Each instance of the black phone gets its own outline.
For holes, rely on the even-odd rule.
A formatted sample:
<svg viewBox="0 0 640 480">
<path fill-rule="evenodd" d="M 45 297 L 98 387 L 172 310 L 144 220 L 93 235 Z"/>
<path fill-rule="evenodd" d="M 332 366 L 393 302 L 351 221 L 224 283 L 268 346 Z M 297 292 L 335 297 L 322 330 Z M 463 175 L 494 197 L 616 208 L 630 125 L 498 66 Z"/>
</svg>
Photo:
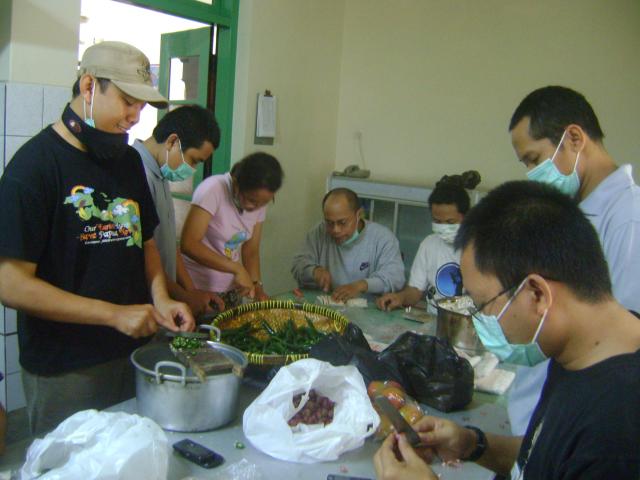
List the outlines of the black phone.
<svg viewBox="0 0 640 480">
<path fill-rule="evenodd" d="M 219 454 L 189 439 L 184 439 L 173 444 L 173 449 L 185 458 L 202 467 L 207 468 L 213 468 L 219 466 L 224 462 L 224 458 Z"/>
<path fill-rule="evenodd" d="M 348 476 L 337 474 L 330 474 L 327 476 L 327 480 L 373 480 L 371 479 L 362 477 L 358 477 Z"/>
</svg>

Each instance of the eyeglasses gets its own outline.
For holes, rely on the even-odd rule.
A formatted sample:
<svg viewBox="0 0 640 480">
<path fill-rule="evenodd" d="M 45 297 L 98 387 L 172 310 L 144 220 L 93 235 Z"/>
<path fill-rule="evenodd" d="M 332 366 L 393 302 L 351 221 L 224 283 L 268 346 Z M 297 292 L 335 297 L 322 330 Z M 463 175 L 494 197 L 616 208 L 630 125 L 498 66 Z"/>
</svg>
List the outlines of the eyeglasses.
<svg viewBox="0 0 640 480">
<path fill-rule="evenodd" d="M 483 311 L 486 307 L 497 299 L 501 296 L 517 288 L 517 284 L 513 286 L 505 289 L 490 299 L 479 306 L 476 306 L 475 303 L 468 310 L 469 315 L 475 317 Z"/>
</svg>

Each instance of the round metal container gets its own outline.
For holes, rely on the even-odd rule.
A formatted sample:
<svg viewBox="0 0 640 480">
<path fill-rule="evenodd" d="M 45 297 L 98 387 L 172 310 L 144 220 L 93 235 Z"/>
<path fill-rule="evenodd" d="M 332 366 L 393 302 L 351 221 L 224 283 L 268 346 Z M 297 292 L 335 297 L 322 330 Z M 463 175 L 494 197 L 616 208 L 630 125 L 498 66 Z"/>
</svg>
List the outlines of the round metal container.
<svg viewBox="0 0 640 480">
<path fill-rule="evenodd" d="M 233 420 L 237 414 L 238 392 L 247 363 L 245 354 L 234 347 L 214 342 L 208 343 L 233 361 L 235 365 L 232 371 L 209 375 L 206 382 L 202 383 L 191 370 L 178 362 L 170 350 L 168 344 L 160 343 L 152 343 L 139 348 L 131 354 L 131 360 L 136 369 L 136 396 L 138 413 L 153 420 L 166 430 L 185 432 L 197 432 L 210 430 L 226 424 Z"/>
<path fill-rule="evenodd" d="M 437 313 L 437 327 L 436 336 L 439 338 L 447 339 L 451 345 L 461 350 L 470 355 L 480 355 L 484 353 L 485 349 L 475 330 L 471 315 L 464 314 L 447 309 L 446 304 L 452 300 L 449 298 L 436 301 Z"/>
</svg>

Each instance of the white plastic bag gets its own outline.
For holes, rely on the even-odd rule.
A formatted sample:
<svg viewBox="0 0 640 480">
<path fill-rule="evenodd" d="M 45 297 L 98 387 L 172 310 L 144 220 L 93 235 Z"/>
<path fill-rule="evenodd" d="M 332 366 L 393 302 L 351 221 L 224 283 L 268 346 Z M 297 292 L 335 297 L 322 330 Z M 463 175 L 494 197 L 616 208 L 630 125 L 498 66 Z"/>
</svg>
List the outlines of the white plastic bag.
<svg viewBox="0 0 640 480">
<path fill-rule="evenodd" d="M 267 387 L 244 412 L 243 425 L 244 434 L 256 448 L 278 459 L 306 463 L 335 460 L 343 453 L 361 447 L 368 436 L 375 432 L 380 420 L 370 401 L 361 375 L 354 366 L 335 367 L 328 363 L 313 359 L 304 359 L 281 368 Z M 306 392 L 312 389 L 335 402 L 333 421 L 325 426 L 305 426 L 299 431 L 294 432 L 287 422 L 302 407 L 308 398 L 304 395 L 297 408 L 293 405 L 293 395 Z"/>
<path fill-rule="evenodd" d="M 54 430 L 41 439 L 35 440 L 28 449 L 26 461 L 21 471 L 21 479 L 55 480 L 59 479 L 72 480 L 165 480 L 167 476 L 170 449 L 166 435 L 158 425 L 148 418 L 124 413 L 100 412 L 96 410 L 86 410 L 78 412 L 65 420 Z"/>
</svg>

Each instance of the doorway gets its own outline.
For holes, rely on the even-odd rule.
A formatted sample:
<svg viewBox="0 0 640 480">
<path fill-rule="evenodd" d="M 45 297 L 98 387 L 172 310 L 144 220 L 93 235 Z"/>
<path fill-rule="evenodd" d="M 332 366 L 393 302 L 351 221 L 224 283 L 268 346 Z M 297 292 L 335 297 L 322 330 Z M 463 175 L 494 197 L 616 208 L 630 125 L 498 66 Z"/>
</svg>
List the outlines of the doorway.
<svg viewBox="0 0 640 480">
<path fill-rule="evenodd" d="M 177 228 L 179 233 L 189 208 L 192 194 L 199 183 L 210 174 L 228 172 L 231 163 L 230 159 L 238 4 L 236 0 L 220 0 L 208 3 L 201 0 L 183 0 L 179 2 L 168 2 L 164 0 L 81 0 L 81 20 L 78 58 L 80 59 L 87 47 L 104 40 L 116 40 L 132 44 L 144 52 L 150 60 L 153 81 L 163 95 L 169 99 L 171 109 L 184 104 L 195 103 L 213 110 L 221 130 L 221 142 L 212 159 L 199 166 L 192 180 L 171 183 L 174 200 Z M 147 106 L 142 112 L 139 123 L 130 130 L 130 141 L 147 139 L 164 111 Z"/>
<path fill-rule="evenodd" d="M 135 46 L 144 52 L 150 60 L 152 76 L 154 86 L 158 87 L 160 66 L 161 38 L 162 34 L 191 30 L 211 26 L 204 23 L 158 12 L 113 0 L 81 0 L 81 19 L 79 39 L 78 60 L 79 62 L 85 50 L 92 45 L 105 40 L 126 42 Z M 143 140 L 149 137 L 158 120 L 157 115 L 158 111 L 154 107 L 147 106 L 142 111 L 139 123 L 130 130 L 130 144 L 137 138 Z M 172 78 L 171 83 L 176 84 L 181 80 Z"/>
</svg>

